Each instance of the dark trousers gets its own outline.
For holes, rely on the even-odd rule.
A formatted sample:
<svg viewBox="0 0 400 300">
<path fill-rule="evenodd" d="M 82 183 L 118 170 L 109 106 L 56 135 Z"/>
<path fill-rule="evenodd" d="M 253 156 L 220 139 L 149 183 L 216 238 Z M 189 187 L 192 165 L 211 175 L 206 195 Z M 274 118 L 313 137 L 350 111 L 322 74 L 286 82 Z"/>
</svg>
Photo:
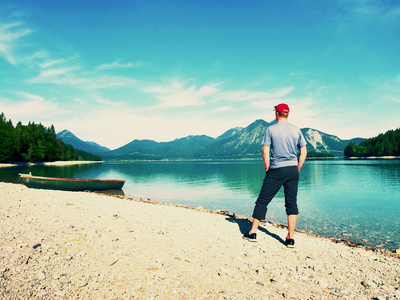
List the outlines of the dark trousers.
<svg viewBox="0 0 400 300">
<path fill-rule="evenodd" d="M 267 172 L 258 198 L 253 212 L 253 218 L 260 220 L 265 220 L 268 205 L 279 190 L 283 184 L 284 187 L 285 201 L 286 215 L 295 215 L 299 214 L 297 203 L 297 195 L 299 178 L 299 174 L 297 166 L 290 166 L 275 169 L 271 169 Z"/>
</svg>

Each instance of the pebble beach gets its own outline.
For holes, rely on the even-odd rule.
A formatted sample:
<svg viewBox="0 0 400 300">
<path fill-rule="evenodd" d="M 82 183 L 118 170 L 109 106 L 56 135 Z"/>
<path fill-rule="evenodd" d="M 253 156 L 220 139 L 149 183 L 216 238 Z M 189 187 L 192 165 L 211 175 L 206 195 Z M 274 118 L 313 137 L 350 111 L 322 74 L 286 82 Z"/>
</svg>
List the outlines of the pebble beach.
<svg viewBox="0 0 400 300">
<path fill-rule="evenodd" d="M 213 213 L 200 209 L 191 209 L 130 198 L 110 196 L 84 192 L 71 192 L 29 189 L 20 184 L 0 183 L 0 299 L 7 299 L 347 299 L 400 299 L 400 260 L 398 255 L 348 244 L 299 232 L 295 234 L 296 245 L 294 249 L 287 249 L 283 243 L 286 233 L 285 228 L 265 222 L 259 229 L 257 244 L 242 239 L 242 235 L 250 226 L 250 221 L 231 214 Z"/>
</svg>

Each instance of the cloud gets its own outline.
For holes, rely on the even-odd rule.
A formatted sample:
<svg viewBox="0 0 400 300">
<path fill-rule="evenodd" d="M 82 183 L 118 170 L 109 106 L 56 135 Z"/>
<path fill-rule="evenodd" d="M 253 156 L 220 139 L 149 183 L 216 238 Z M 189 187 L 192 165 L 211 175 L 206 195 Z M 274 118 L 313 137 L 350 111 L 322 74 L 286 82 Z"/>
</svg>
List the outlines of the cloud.
<svg viewBox="0 0 400 300">
<path fill-rule="evenodd" d="M 122 69 L 133 68 L 137 68 L 143 65 L 143 63 L 141 62 L 131 63 L 131 62 L 124 64 L 122 64 L 117 61 L 114 62 L 110 64 L 103 64 L 99 66 L 96 68 L 97 70 L 114 69 Z"/>
<path fill-rule="evenodd" d="M 78 98 L 73 98 L 73 102 L 74 101 L 80 104 L 85 104 L 85 103 L 82 99 Z"/>
<path fill-rule="evenodd" d="M 51 84 L 62 85 L 71 87 L 82 90 L 103 90 L 115 88 L 134 88 L 140 85 L 136 79 L 120 76 L 100 75 L 90 72 L 84 72 L 79 65 L 73 65 L 75 66 L 46 69 L 42 70 L 38 76 L 27 80 L 27 83 L 32 84 Z"/>
<path fill-rule="evenodd" d="M 210 83 L 205 85 L 198 88 L 194 84 L 188 85 L 186 81 L 182 81 L 178 79 L 171 79 L 167 84 L 161 85 L 150 86 L 143 89 L 143 92 L 151 94 L 157 99 L 161 101 L 157 107 L 162 108 L 182 107 L 195 106 L 200 106 L 205 104 L 207 98 L 217 93 L 218 90 L 215 83 Z"/>
<path fill-rule="evenodd" d="M 37 51 L 30 56 L 25 56 L 23 59 L 24 62 L 30 65 L 37 60 L 41 60 L 47 58 L 49 55 L 47 51 L 43 50 L 38 50 L 40 51 Z"/>
<path fill-rule="evenodd" d="M 221 82 L 211 82 L 198 87 L 189 80 L 185 81 L 174 78 L 174 79 L 169 80 L 167 84 L 159 85 L 151 85 L 146 87 L 141 91 L 152 95 L 161 102 L 155 108 L 181 107 L 198 106 L 202 106 L 211 103 L 215 103 L 220 101 L 231 102 L 259 101 L 263 101 L 271 99 L 275 100 L 286 96 L 294 90 L 294 87 L 288 87 L 280 89 L 275 89 L 268 91 L 231 90 L 224 91 L 221 87 Z M 224 108 L 227 109 L 228 105 Z"/>
<path fill-rule="evenodd" d="M 30 34 L 32 31 L 28 28 L 24 28 L 21 23 L 17 22 L 13 23 L 6 23 L 0 25 L 0 55 L 4 57 L 9 63 L 15 66 L 18 64 L 19 60 L 17 53 L 16 55 L 19 40 L 23 37 Z"/>
<path fill-rule="evenodd" d="M 217 108 L 214 112 L 218 113 L 221 112 L 229 112 L 236 111 L 238 110 L 234 108 L 231 106 L 225 106 Z"/>
<path fill-rule="evenodd" d="M 53 119 L 57 115 L 63 112 L 53 100 L 55 99 L 46 99 L 39 95 L 23 92 L 18 92 L 17 94 L 18 100 L 11 100 L 1 99 L 0 104 L 0 111 L 4 112 L 8 118 L 10 118 L 14 121 L 21 121 L 26 122 L 36 120 L 40 122 Z"/>
<path fill-rule="evenodd" d="M 60 77 L 62 75 L 68 75 L 79 69 L 80 68 L 76 66 L 72 66 L 70 67 L 58 68 L 48 69 L 40 72 L 39 76 L 29 82 L 48 82 L 52 80 L 52 78 Z"/>
<path fill-rule="evenodd" d="M 126 111 L 127 109 L 126 105 L 122 102 L 115 101 L 107 99 L 104 98 L 97 95 L 92 95 L 91 98 L 95 100 L 95 101 L 112 109 L 114 109 L 122 111 Z"/>
<path fill-rule="evenodd" d="M 344 10 L 344 17 L 349 18 L 357 23 L 362 24 L 369 24 L 373 23 L 380 24 L 386 24 L 394 22 L 397 22 L 400 17 L 400 4 L 390 1 L 370 0 L 358 1 L 360 0 L 343 0 L 339 2 L 339 3 L 342 10 Z"/>
<path fill-rule="evenodd" d="M 273 111 L 274 107 L 278 104 L 282 102 L 282 100 L 280 99 L 269 99 L 267 100 L 259 101 L 255 101 L 251 103 L 251 106 L 257 109 L 257 110 L 268 111 L 268 110 Z"/>
<path fill-rule="evenodd" d="M 25 83 L 32 84 L 52 84 L 69 86 L 77 89 L 90 90 L 102 90 L 115 88 L 119 87 L 130 88 L 137 85 L 137 80 L 127 77 L 103 75 L 99 75 L 94 72 L 87 71 L 83 71 L 84 67 L 75 60 L 79 57 L 75 55 L 65 58 L 60 58 L 54 59 L 48 51 L 43 49 L 37 50 L 32 44 L 26 43 L 22 43 L 22 38 L 34 32 L 25 26 L 23 22 L 14 22 L 0 25 L 0 56 L 4 57 L 6 61 L 15 66 L 21 63 L 28 65 L 30 69 L 28 76 L 33 72 L 37 71 L 36 76 L 25 81 Z M 133 63 L 121 64 L 115 61 L 114 63 L 101 65 L 100 69 L 121 68 L 131 68 L 138 67 L 143 64 L 139 62 Z M 33 53 L 29 55 L 19 54 L 23 46 L 27 53 Z"/>
<path fill-rule="evenodd" d="M 390 10 L 387 14 L 387 17 L 391 19 L 399 19 L 400 17 L 400 7 L 398 7 L 395 9 Z"/>
<path fill-rule="evenodd" d="M 376 98 L 380 100 L 378 101 L 382 103 L 386 102 L 390 102 L 398 104 L 400 104 L 400 75 L 397 76 L 397 77 L 387 80 L 375 88 L 375 89 L 372 94 Z"/>
<path fill-rule="evenodd" d="M 301 78 L 303 79 L 304 77 L 305 79 L 308 74 L 308 72 L 297 71 L 293 71 L 289 73 L 289 76 L 294 77 Z"/>
<path fill-rule="evenodd" d="M 63 64 L 65 61 L 65 59 L 51 59 L 53 60 L 49 60 L 40 64 L 40 68 L 44 69 L 47 68 L 51 67 L 55 65 Z"/>
<path fill-rule="evenodd" d="M 275 116 L 273 111 L 275 106 L 280 103 L 287 103 L 290 108 L 290 113 L 289 118 L 290 122 L 294 124 L 299 127 L 312 127 L 318 129 L 322 128 L 326 128 L 326 120 L 318 117 L 323 114 L 319 105 L 318 101 L 310 97 L 289 98 L 285 97 L 284 99 L 278 99 L 280 98 L 265 100 L 267 101 L 256 101 L 251 103 L 252 107 L 253 107 L 261 114 L 256 118 L 263 118 L 262 116 L 270 113 L 271 119 Z"/>
<path fill-rule="evenodd" d="M 222 92 L 218 94 L 215 98 L 216 100 L 231 101 L 262 101 L 284 97 L 291 93 L 295 89 L 292 87 L 285 88 L 272 90 L 268 92 L 262 91 L 249 91 L 245 90 L 231 91 Z"/>
</svg>

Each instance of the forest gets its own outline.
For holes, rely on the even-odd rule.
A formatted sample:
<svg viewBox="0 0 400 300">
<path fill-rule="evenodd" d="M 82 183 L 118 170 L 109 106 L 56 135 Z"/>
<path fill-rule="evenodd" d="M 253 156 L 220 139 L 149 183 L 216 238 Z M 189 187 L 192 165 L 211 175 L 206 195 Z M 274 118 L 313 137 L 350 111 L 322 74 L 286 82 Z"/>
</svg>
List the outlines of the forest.
<svg viewBox="0 0 400 300">
<path fill-rule="evenodd" d="M 67 145 L 61 140 L 56 138 L 56 134 L 54 126 L 47 128 L 40 124 L 36 124 L 33 122 L 29 122 L 28 125 L 23 125 L 19 121 L 14 128 L 11 120 L 7 120 L 3 112 L 0 116 L 0 162 L 38 162 L 61 161 L 72 161 L 81 160 L 98 161 L 102 159 L 100 156 L 91 154 L 80 150 L 74 149 L 71 145 Z"/>
<path fill-rule="evenodd" d="M 335 156 L 334 154 L 326 152 L 327 151 L 320 152 L 312 151 L 308 151 L 307 156 L 309 158 L 334 158 Z"/>
<path fill-rule="evenodd" d="M 345 147 L 344 152 L 344 157 L 366 157 L 375 156 L 379 157 L 384 156 L 400 156 L 400 128 L 394 130 L 390 130 L 383 134 L 379 134 L 378 136 L 368 139 L 362 142 L 357 146 L 356 144 L 351 142 L 348 146 Z"/>
</svg>

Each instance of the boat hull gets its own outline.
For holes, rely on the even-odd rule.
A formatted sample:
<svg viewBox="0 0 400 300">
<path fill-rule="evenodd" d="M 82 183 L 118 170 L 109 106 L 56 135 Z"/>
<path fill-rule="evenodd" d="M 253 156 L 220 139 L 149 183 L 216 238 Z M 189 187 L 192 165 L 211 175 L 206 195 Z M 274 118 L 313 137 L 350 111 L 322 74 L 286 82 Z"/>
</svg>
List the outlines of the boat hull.
<svg viewBox="0 0 400 300">
<path fill-rule="evenodd" d="M 61 178 L 42 177 L 26 175 L 21 174 L 20 177 L 21 182 L 25 184 L 28 188 L 43 189 L 59 190 L 72 191 L 97 191 L 108 190 L 121 189 L 126 181 L 120 180 L 112 180 L 90 179 Z"/>
</svg>

